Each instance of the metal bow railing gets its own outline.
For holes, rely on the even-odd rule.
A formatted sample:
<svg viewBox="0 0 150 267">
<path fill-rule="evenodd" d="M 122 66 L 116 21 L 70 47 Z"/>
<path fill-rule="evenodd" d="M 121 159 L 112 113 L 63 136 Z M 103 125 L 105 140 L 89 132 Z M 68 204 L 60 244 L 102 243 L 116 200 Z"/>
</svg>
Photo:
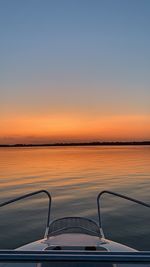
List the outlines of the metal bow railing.
<svg viewBox="0 0 150 267">
<path fill-rule="evenodd" d="M 16 198 L 9 200 L 0 204 L 0 207 L 3 207 L 12 203 L 28 198 L 38 194 L 45 193 L 47 196 L 49 200 L 48 211 L 47 217 L 47 221 L 45 233 L 44 237 L 47 238 L 49 229 L 50 221 L 51 204 L 51 196 L 49 192 L 45 190 L 37 190 L 39 191 L 32 192 Z"/>
<path fill-rule="evenodd" d="M 97 197 L 97 203 L 98 213 L 99 225 L 101 234 L 104 238 L 104 235 L 102 227 L 101 211 L 101 209 L 100 202 L 101 204 L 100 200 L 102 196 L 102 195 L 107 194 L 111 195 L 127 200 L 141 205 L 146 207 L 150 208 L 150 205 L 142 201 L 140 201 L 134 198 L 129 197 L 125 195 L 117 193 L 110 191 L 105 190 L 105 191 L 100 192 Z"/>
</svg>

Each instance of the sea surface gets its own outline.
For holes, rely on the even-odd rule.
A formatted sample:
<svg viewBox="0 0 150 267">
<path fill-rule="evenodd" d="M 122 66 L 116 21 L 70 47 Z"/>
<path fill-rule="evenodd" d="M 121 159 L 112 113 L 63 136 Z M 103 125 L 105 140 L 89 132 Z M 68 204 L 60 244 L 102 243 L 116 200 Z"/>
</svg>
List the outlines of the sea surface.
<svg viewBox="0 0 150 267">
<path fill-rule="evenodd" d="M 96 199 L 99 192 L 103 190 L 109 190 L 130 196 L 146 202 L 150 204 L 150 146 L 86 146 L 84 147 L 50 147 L 18 148 L 0 148 L 0 203 L 19 196 L 36 190 L 45 189 L 51 193 L 52 201 L 51 219 L 67 216 L 83 216 L 91 218 L 98 221 Z M 107 195 L 104 195 L 101 201 L 102 209 L 102 213 L 103 229 L 106 237 L 125 244 L 140 250 L 150 250 L 150 209 L 148 208 L 139 206 L 128 201 Z M 0 248 L 15 248 L 28 242 L 43 238 L 46 225 L 48 201 L 44 194 L 43 194 L 0 208 Z"/>
</svg>

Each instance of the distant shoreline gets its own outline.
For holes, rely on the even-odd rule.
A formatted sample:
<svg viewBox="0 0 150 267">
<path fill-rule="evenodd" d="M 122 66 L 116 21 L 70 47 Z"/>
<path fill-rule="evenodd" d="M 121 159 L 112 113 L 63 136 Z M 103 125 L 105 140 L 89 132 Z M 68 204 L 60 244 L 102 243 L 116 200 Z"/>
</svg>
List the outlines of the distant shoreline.
<svg viewBox="0 0 150 267">
<path fill-rule="evenodd" d="M 73 143 L 75 142 L 65 143 L 59 143 L 41 144 L 0 144 L 0 147 L 32 147 L 48 147 L 61 146 L 65 147 L 63 146 L 129 146 L 127 145 L 135 146 L 150 145 L 150 141 L 134 141 L 132 142 L 79 142 Z"/>
</svg>

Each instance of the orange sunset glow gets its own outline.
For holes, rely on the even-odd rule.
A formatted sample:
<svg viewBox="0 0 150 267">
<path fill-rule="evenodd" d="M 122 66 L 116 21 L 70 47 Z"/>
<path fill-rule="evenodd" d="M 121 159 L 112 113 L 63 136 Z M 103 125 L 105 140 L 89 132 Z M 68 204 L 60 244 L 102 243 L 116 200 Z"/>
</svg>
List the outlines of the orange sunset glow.
<svg viewBox="0 0 150 267">
<path fill-rule="evenodd" d="M 1 120 L 1 128 L 0 139 L 2 144 L 6 142 L 5 136 L 13 143 L 17 143 L 18 141 L 22 143 L 37 143 L 56 142 L 79 141 L 90 141 L 94 140 L 103 141 L 115 141 L 117 140 L 122 141 L 143 140 L 147 140 L 150 135 L 150 124 L 148 123 L 150 119 L 149 116 L 109 116 L 102 116 L 104 117 L 96 116 L 92 117 L 87 115 L 78 114 L 78 116 L 72 115 L 62 114 L 64 115 L 42 116 L 32 116 L 28 117 L 24 116 L 20 116 L 10 117 L 6 119 Z"/>
</svg>

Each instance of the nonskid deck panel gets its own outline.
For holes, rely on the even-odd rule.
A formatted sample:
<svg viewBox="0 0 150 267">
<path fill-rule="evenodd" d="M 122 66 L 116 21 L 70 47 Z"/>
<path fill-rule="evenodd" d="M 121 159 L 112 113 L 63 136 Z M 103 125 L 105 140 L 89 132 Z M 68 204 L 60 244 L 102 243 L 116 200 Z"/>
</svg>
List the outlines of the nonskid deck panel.
<svg viewBox="0 0 150 267">
<path fill-rule="evenodd" d="M 61 218 L 56 220 L 51 223 L 49 227 L 49 231 L 48 236 L 61 235 L 59 234 L 70 233 L 79 233 L 88 234 L 94 236 L 100 236 L 100 230 L 98 225 L 92 220 L 86 218 L 78 217 L 64 217 L 66 218 Z"/>
</svg>

